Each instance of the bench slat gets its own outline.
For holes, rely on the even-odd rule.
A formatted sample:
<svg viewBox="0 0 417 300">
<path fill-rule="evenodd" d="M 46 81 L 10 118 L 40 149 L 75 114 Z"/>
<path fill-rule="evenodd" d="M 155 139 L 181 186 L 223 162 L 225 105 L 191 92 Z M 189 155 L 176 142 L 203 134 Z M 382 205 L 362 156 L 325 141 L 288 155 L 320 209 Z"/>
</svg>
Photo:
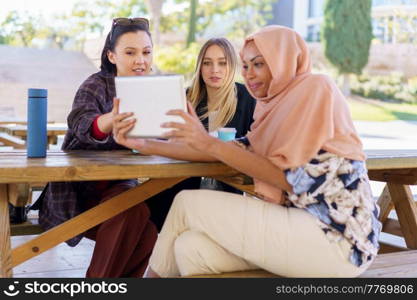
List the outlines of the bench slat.
<svg viewBox="0 0 417 300">
<path fill-rule="evenodd" d="M 44 232 L 43 228 L 38 224 L 37 220 L 33 220 L 29 219 L 25 223 L 19 224 L 11 224 L 10 228 L 11 232 L 10 231 L 11 236 L 32 235 L 36 235 Z"/>
<path fill-rule="evenodd" d="M 372 265 L 362 274 L 358 277 L 375 277 L 379 278 L 384 277 L 390 277 L 417 278 L 417 250 L 413 250 L 411 251 L 405 251 L 378 255 Z M 263 270 L 258 269 L 258 270 L 243 271 L 217 274 L 195 275 L 186 277 L 193 278 L 269 278 L 276 278 L 283 277 Z"/>
<path fill-rule="evenodd" d="M 7 146 L 11 146 L 17 149 L 23 149 L 27 146 L 25 146 L 25 141 L 17 137 L 10 135 L 6 133 L 0 132 L 0 142 Z"/>
</svg>

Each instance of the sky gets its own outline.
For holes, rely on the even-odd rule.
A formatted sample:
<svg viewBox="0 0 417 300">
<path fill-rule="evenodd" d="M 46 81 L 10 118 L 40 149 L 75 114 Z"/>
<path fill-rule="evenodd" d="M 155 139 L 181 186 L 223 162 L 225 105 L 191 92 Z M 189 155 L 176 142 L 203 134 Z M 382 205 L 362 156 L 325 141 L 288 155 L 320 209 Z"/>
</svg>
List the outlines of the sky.
<svg viewBox="0 0 417 300">
<path fill-rule="evenodd" d="M 0 0 L 0 20 L 6 16 L 9 11 L 16 10 L 22 13 L 26 11 L 35 14 L 33 15 L 41 14 L 46 17 L 65 12 L 70 12 L 74 4 L 80 0 Z M 168 2 L 164 6 L 164 11 L 169 11 L 175 9 L 173 5 Z M 83 0 L 86 2 L 89 0 Z M 121 0 L 115 0 L 116 2 Z"/>
<path fill-rule="evenodd" d="M 91 2 L 94 0 L 0 0 L 0 24 L 9 12 L 15 10 L 21 13 L 29 13 L 30 15 L 37 16 L 42 15 L 43 19 L 50 22 L 54 20 L 54 15 L 68 14 L 70 13 L 75 3 L 80 2 Z M 184 8 L 180 5 L 173 4 L 173 0 L 165 2 L 163 9 L 164 12 L 169 12 L 175 10 L 182 9 Z M 110 21 L 107 25 L 106 31 L 111 27 Z M 123 0 L 112 0 L 117 3 Z"/>
<path fill-rule="evenodd" d="M 78 0 L 64 0 L 66 1 L 55 0 L 0 0 L 0 18 L 4 18 L 7 13 L 13 10 L 16 10 L 22 12 L 26 11 L 31 13 L 38 14 L 42 14 L 45 16 L 49 16 L 57 13 L 70 11 L 72 7 Z"/>
</svg>

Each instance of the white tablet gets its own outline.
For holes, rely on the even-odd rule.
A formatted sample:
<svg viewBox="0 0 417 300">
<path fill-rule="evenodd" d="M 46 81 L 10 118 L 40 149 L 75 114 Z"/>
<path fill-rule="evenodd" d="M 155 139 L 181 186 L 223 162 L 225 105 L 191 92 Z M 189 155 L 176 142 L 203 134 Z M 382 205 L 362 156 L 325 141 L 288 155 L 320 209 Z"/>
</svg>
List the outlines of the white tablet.
<svg viewBox="0 0 417 300">
<path fill-rule="evenodd" d="M 182 75 L 165 75 L 161 76 L 141 76 L 115 77 L 116 94 L 120 101 L 120 113 L 125 112 L 133 112 L 134 116 L 137 120 L 134 128 L 128 133 L 128 137 L 155 138 L 161 137 L 163 133 L 171 129 L 160 127 L 162 123 L 172 121 L 183 122 L 182 118 L 175 116 L 167 116 L 166 114 L 169 110 L 176 109 L 187 111 L 184 84 L 184 80 Z"/>
</svg>

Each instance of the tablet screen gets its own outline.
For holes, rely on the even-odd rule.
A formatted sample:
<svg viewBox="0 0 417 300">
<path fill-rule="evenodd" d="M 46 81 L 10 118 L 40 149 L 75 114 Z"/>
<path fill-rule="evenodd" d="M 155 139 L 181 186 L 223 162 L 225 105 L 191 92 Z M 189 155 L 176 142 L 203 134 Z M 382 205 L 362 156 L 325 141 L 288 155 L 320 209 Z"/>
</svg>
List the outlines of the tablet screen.
<svg viewBox="0 0 417 300">
<path fill-rule="evenodd" d="M 115 77 L 116 94 L 120 101 L 120 113 L 127 112 L 133 112 L 134 116 L 137 120 L 134 128 L 128 133 L 128 137 L 155 138 L 161 137 L 163 133 L 171 129 L 160 127 L 162 123 L 172 121 L 183 122 L 182 118 L 175 116 L 167 116 L 166 113 L 172 109 L 181 109 L 186 111 L 186 99 L 184 85 L 184 80 L 182 75 L 170 75 L 154 76 L 141 76 Z"/>
</svg>

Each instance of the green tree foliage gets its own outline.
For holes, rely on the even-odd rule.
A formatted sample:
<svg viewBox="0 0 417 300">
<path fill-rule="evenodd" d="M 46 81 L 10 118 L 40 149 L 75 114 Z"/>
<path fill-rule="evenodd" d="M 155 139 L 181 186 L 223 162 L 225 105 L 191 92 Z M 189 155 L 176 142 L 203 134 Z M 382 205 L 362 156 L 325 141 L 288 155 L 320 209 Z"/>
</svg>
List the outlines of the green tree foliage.
<svg viewBox="0 0 417 300">
<path fill-rule="evenodd" d="M 110 12 L 112 18 L 117 17 L 141 17 L 149 15 L 148 10 L 144 1 L 145 0 L 122 0 L 118 2 L 120 3 L 113 4 L 113 8 Z M 108 2 L 113 3 L 116 1 L 112 0 L 105 0 Z M 158 0 L 150 0 L 153 1 L 160 1 Z"/>
<path fill-rule="evenodd" d="M 327 0 L 325 4 L 324 24 L 323 28 L 322 35 L 324 41 L 325 55 L 332 64 L 338 69 L 339 73 L 344 74 L 352 73 L 359 74 L 368 62 L 369 51 L 372 38 L 371 9 L 372 0 L 366 0 L 354 1 L 350 0 Z"/>
<path fill-rule="evenodd" d="M 206 34 L 214 29 L 218 30 L 220 27 L 221 35 L 227 36 L 240 39 L 262 26 L 266 24 L 267 20 L 272 16 L 272 4 L 278 0 L 213 0 L 199 1 L 196 10 L 196 16 L 190 24 L 190 18 L 191 0 L 175 0 L 176 5 L 182 5 L 184 9 L 162 16 L 161 21 L 161 31 L 164 32 L 188 33 L 191 25 L 195 26 L 196 33 L 195 35 L 197 39 Z"/>
<path fill-rule="evenodd" d="M 179 43 L 172 46 L 160 48 L 155 51 L 155 62 L 159 70 L 165 73 L 170 73 L 183 74 L 186 78 L 190 78 L 194 71 L 197 57 L 200 46 L 196 43 L 191 43 L 187 49 L 184 49 L 184 44 Z"/>
<path fill-rule="evenodd" d="M 28 13 L 20 14 L 16 11 L 10 11 L 6 16 L 4 20 L 1 24 L 0 34 L 2 37 L 3 42 L 12 45 L 29 47 L 36 36 L 41 19 L 40 17 L 36 16 L 29 15 Z"/>
<path fill-rule="evenodd" d="M 156 62 L 160 71 L 166 72 L 183 74 L 188 78 L 193 74 L 195 66 L 195 62 L 200 46 L 192 41 L 205 35 L 209 31 L 220 28 L 221 32 L 219 35 L 227 36 L 241 40 L 241 38 L 252 32 L 261 26 L 265 25 L 267 20 L 271 16 L 272 4 L 277 0 L 209 0 L 205 1 L 181 0 L 175 0 L 175 4 L 184 8 L 162 16 L 161 21 L 161 32 L 175 32 L 178 36 L 187 33 L 187 42 L 191 44 L 186 50 L 181 42 L 170 47 L 166 47 L 156 50 Z M 195 8 L 195 17 L 193 12 Z"/>
<path fill-rule="evenodd" d="M 54 26 L 46 25 L 41 27 L 39 31 L 37 33 L 37 37 L 41 39 L 47 39 L 49 40 L 51 44 L 53 44 L 60 49 L 64 49 L 66 45 L 66 44 L 71 38 L 71 32 L 67 30 L 66 29 L 66 28 L 61 26 L 57 24 L 54 24 Z"/>
<path fill-rule="evenodd" d="M 10 44 L 10 37 L 8 36 L 3 36 L 1 33 L 0 36 L 0 44 Z"/>
<path fill-rule="evenodd" d="M 85 35 L 98 33 L 100 36 L 104 34 L 104 30 L 111 24 L 111 20 L 116 17 L 131 17 L 144 14 L 147 11 L 143 1 L 133 0 L 125 0 L 117 2 L 110 0 L 95 0 L 93 1 L 80 1 L 75 4 L 70 15 L 66 16 L 67 19 L 72 21 L 72 22 L 79 33 L 84 33 Z"/>
<path fill-rule="evenodd" d="M 74 6 L 71 13 L 59 16 L 57 19 L 65 23 L 63 26 L 64 30 L 59 29 L 55 30 L 47 29 L 54 37 L 54 34 L 67 32 L 69 36 L 75 38 L 78 44 L 78 48 L 82 49 L 85 41 L 89 38 L 104 36 L 107 32 L 104 31 L 110 29 L 112 19 L 116 17 L 130 17 L 143 16 L 146 12 L 146 7 L 143 1 L 135 0 L 121 0 L 117 1 L 111 0 L 97 0 L 91 1 L 79 0 Z M 66 36 L 58 35 L 58 39 L 61 40 Z"/>
<path fill-rule="evenodd" d="M 170 3 L 180 8 L 165 14 L 161 15 L 160 25 L 160 29 L 162 33 L 175 32 L 179 34 L 187 31 L 189 16 L 188 10 L 189 6 L 189 0 L 171 0 Z M 170 0 L 164 0 L 167 2 Z"/>
<path fill-rule="evenodd" d="M 34 39 L 48 40 L 60 48 L 64 48 L 66 42 L 72 39 L 78 45 L 76 49 L 82 49 L 85 39 L 103 36 L 106 30 L 110 28 L 111 20 L 115 17 L 124 17 L 141 16 L 146 15 L 147 10 L 143 1 L 139 0 L 95 0 L 91 1 L 81 0 L 75 3 L 70 13 L 66 14 L 55 15 L 53 24 L 47 22 L 40 16 L 34 16 L 27 13 L 20 13 L 12 10 L 0 24 L 0 43 L 28 47 L 33 46 Z"/>
<path fill-rule="evenodd" d="M 256 30 L 260 27 L 266 25 L 268 19 L 272 18 L 272 4 L 278 0 L 228 0 L 224 1 L 220 0 L 212 0 L 206 2 L 202 9 L 201 16 L 203 20 L 204 29 L 217 23 L 220 24 L 224 24 L 228 29 L 228 35 L 237 38 L 243 38 Z"/>
<path fill-rule="evenodd" d="M 104 36 L 110 27 L 111 19 L 115 17 L 135 17 L 140 16 L 151 17 L 151 28 L 154 34 L 155 45 L 158 45 L 158 32 L 168 34 L 178 41 L 183 41 L 184 49 L 188 39 L 189 43 L 214 34 L 239 39 L 265 24 L 270 15 L 272 4 L 275 0 L 204 0 L 200 1 L 194 0 L 80 0 L 74 4 L 72 11 L 66 14 L 55 15 L 52 22 L 47 22 L 37 17 L 13 12 L 3 23 L 0 19 L 0 43 L 20 45 L 33 46 L 33 40 L 42 41 L 47 39 L 60 48 L 67 47 L 69 41 L 77 43 L 75 49 L 83 49 L 84 40 Z M 163 6 L 171 8 L 166 11 L 161 10 Z M 159 21 L 153 20 L 160 15 Z M 156 25 L 160 21 L 160 26 Z"/>
</svg>

